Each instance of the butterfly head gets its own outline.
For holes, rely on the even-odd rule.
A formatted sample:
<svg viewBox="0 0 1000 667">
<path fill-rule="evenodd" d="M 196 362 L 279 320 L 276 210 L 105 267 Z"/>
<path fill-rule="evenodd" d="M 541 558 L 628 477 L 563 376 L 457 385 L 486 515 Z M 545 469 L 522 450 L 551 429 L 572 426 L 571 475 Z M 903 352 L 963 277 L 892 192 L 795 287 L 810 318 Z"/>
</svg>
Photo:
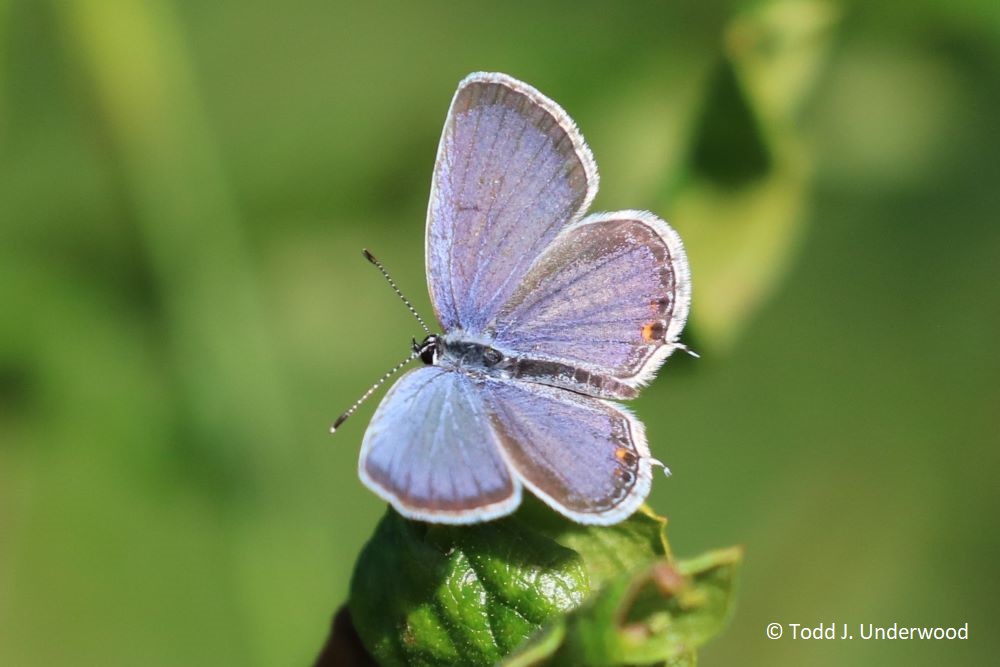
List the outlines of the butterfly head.
<svg viewBox="0 0 1000 667">
<path fill-rule="evenodd" d="M 414 339 L 412 343 L 412 350 L 414 354 L 418 356 L 425 365 L 436 365 L 441 354 L 441 344 L 440 337 L 435 334 L 429 334 L 419 343 Z"/>
</svg>

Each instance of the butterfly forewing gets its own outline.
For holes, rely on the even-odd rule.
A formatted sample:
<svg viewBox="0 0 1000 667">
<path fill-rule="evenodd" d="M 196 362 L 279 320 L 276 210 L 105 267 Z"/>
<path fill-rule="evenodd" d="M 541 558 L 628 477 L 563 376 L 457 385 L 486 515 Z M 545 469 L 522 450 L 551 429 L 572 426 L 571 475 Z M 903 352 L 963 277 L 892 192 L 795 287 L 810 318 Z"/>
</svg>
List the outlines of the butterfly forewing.
<svg viewBox="0 0 1000 667">
<path fill-rule="evenodd" d="M 588 216 L 559 235 L 533 266 L 491 324 L 497 346 L 522 356 L 518 377 L 611 398 L 631 398 L 674 348 L 687 317 L 690 298 L 690 281 L 686 256 L 678 235 L 664 222 L 648 212 L 625 211 Z"/>
<path fill-rule="evenodd" d="M 435 166 L 427 223 L 426 251 L 429 291 L 439 320 L 445 330 L 459 329 L 481 334 L 499 308 L 515 290 L 533 262 L 564 227 L 582 215 L 597 190 L 597 171 L 590 153 L 574 124 L 560 107 L 528 85 L 502 74 L 476 74 L 468 76 L 460 85 L 449 110 Z"/>
</svg>

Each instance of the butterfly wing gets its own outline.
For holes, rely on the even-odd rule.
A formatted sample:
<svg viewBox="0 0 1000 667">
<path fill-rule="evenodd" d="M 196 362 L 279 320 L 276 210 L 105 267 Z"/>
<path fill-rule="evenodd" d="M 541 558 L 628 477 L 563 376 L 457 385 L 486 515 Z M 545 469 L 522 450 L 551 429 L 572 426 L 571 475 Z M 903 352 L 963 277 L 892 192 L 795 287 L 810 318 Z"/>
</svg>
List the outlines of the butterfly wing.
<svg viewBox="0 0 1000 667">
<path fill-rule="evenodd" d="M 680 345 L 677 340 L 686 321 L 690 302 L 690 278 L 687 258 L 678 234 L 651 212 L 625 211 L 591 215 L 564 229 L 531 268 L 488 327 L 494 333 L 496 347 L 520 358 L 513 370 L 514 376 L 607 398 L 632 398 L 653 375 L 669 354 Z"/>
<path fill-rule="evenodd" d="M 491 378 L 484 383 L 483 400 L 510 464 L 525 486 L 558 512 L 579 523 L 609 525 L 622 520 L 634 512 L 649 494 L 652 463 L 642 424 L 620 407 L 610 402 L 544 385 Z"/>
<path fill-rule="evenodd" d="M 520 504 L 521 484 L 511 473 L 500 448 L 500 440 L 483 405 L 481 388 L 468 375 L 428 365 L 408 372 L 391 388 L 380 404 L 365 434 L 360 454 L 359 473 L 362 482 L 408 518 L 439 523 L 469 523 L 487 520 L 508 514 Z"/>
<path fill-rule="evenodd" d="M 458 329 L 481 334 L 500 306 L 510 297 L 530 267 L 563 228 L 583 215 L 597 191 L 598 177 L 594 159 L 573 122 L 559 106 L 528 85 L 503 74 L 475 73 L 462 80 L 451 104 L 438 151 L 431 190 L 425 247 L 429 290 L 438 320 L 446 331 Z"/>
</svg>

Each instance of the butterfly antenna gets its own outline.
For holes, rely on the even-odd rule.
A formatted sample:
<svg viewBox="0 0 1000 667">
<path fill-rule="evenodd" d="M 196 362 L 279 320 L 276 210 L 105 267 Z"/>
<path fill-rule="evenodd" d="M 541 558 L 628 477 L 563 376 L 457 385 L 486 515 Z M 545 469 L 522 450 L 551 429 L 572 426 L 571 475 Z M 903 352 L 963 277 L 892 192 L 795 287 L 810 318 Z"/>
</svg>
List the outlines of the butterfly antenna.
<svg viewBox="0 0 1000 667">
<path fill-rule="evenodd" d="M 391 287 L 416 319 L 427 334 L 432 333 L 423 319 L 409 300 L 405 297 L 383 265 L 365 248 L 363 252 L 366 259 L 376 267 L 377 267 Z"/>
<path fill-rule="evenodd" d="M 335 433 L 338 428 L 383 384 L 396 373 L 420 355 L 420 349 L 415 349 L 408 357 L 399 363 L 387 372 L 366 391 L 351 407 L 338 417 L 331 427 L 330 432 Z"/>
</svg>

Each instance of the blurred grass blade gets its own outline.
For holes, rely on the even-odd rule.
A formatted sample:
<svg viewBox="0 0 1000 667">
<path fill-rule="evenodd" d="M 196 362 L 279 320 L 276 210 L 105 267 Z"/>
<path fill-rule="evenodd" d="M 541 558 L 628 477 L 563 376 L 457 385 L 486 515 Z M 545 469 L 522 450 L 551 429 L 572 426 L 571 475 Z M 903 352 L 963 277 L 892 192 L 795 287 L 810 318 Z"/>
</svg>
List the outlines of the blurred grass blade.
<svg viewBox="0 0 1000 667">
<path fill-rule="evenodd" d="M 756 5 L 734 19 L 725 32 L 723 56 L 709 85 L 694 135 L 687 164 L 671 193 L 671 218 L 681 233 L 690 256 L 695 286 L 692 319 L 700 345 L 723 351 L 732 345 L 752 314 L 775 288 L 795 254 L 805 218 L 812 163 L 797 124 L 798 114 L 822 69 L 839 12 L 825 0 L 782 0 Z"/>
<path fill-rule="evenodd" d="M 7 122 L 7 101 L 5 96 L 7 89 L 7 79 L 9 48 L 8 42 L 10 38 L 9 29 L 10 0 L 0 0 L 0 146 L 4 145 L 8 131 Z"/>
<path fill-rule="evenodd" d="M 246 238 L 223 172 L 223 166 L 201 104 L 176 15 L 167 0 L 78 0 L 55 5 L 91 84 L 118 162 L 163 306 L 169 352 L 167 365 L 178 383 L 182 436 L 176 441 L 200 472 L 218 480 L 239 479 L 240 471 L 251 480 L 266 466 L 282 467 L 280 442 L 287 416 L 256 287 Z"/>
</svg>

